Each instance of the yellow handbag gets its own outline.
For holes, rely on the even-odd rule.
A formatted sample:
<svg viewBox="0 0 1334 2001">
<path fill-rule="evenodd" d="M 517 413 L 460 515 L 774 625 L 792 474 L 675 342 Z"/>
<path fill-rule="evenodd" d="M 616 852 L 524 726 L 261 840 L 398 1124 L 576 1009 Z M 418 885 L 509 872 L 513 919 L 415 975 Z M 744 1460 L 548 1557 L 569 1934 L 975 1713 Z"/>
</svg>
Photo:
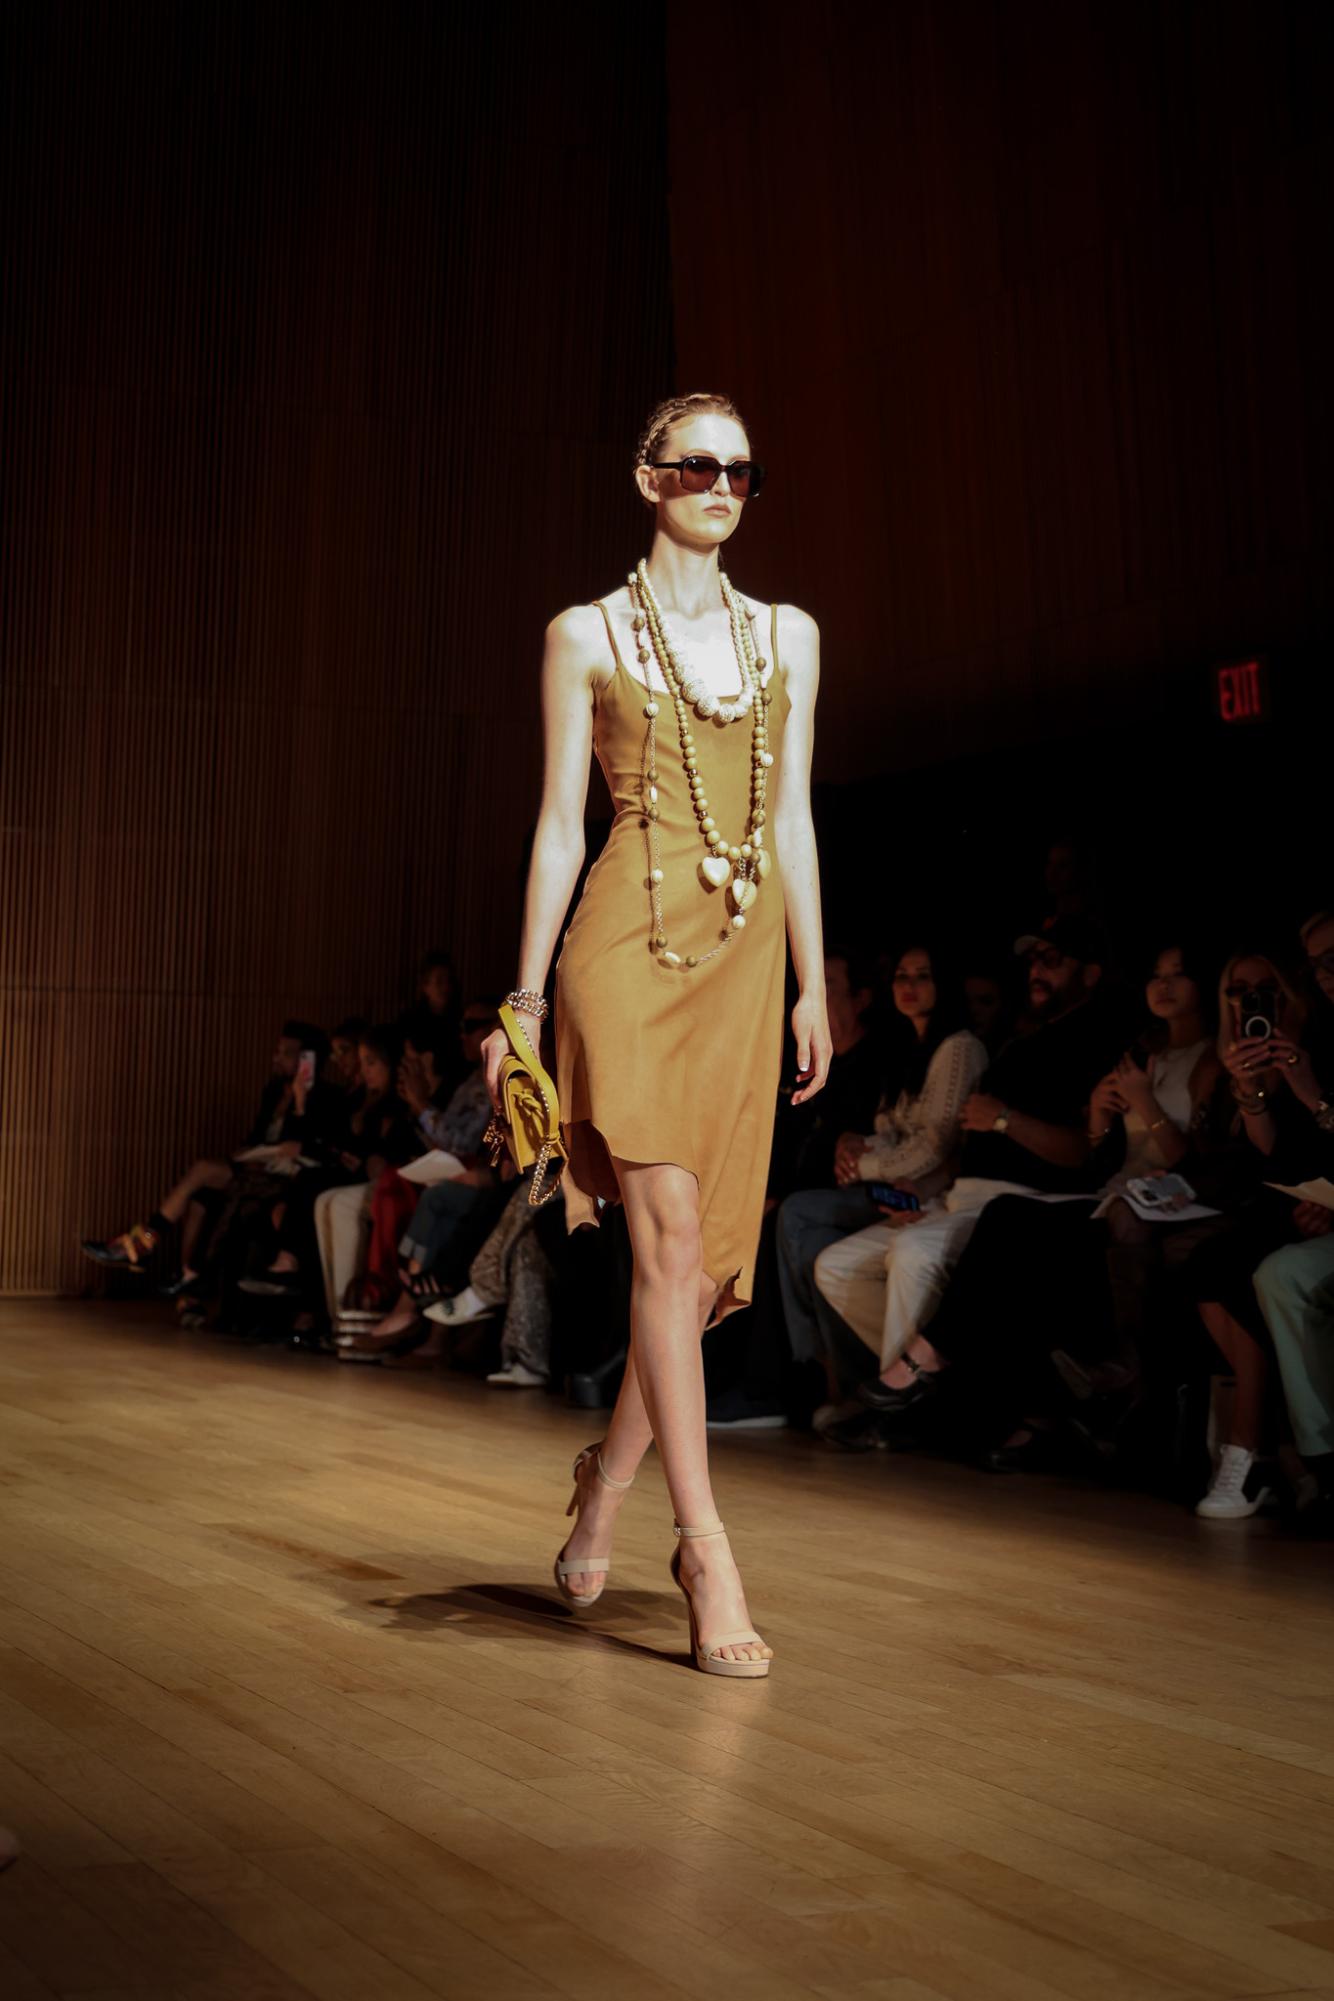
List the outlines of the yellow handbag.
<svg viewBox="0 0 1334 2001">
<path fill-rule="evenodd" d="M 498 1082 L 501 1111 L 493 1114 L 482 1141 L 491 1151 L 491 1166 L 497 1166 L 506 1148 L 520 1174 L 534 1167 L 527 1201 L 539 1207 L 557 1193 L 568 1156 L 560 1137 L 558 1101 L 555 1087 L 512 1008 L 502 1002 L 498 1013 L 511 1049 L 502 1057 Z"/>
</svg>

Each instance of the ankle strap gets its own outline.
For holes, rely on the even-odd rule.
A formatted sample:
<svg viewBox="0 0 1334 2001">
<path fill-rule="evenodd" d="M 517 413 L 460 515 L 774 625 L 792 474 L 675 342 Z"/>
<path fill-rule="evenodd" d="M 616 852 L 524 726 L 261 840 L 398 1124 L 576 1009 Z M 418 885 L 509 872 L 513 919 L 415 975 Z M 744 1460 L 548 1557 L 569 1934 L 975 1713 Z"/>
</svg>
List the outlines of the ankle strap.
<svg viewBox="0 0 1334 2001">
<path fill-rule="evenodd" d="M 674 1533 L 679 1538 L 694 1538 L 714 1536 L 726 1533 L 725 1525 L 719 1520 L 713 1525 L 687 1526 L 674 1521 Z"/>
<path fill-rule="evenodd" d="M 596 1472 L 600 1480 L 611 1488 L 623 1491 L 634 1483 L 634 1474 L 624 1480 L 616 1479 L 607 1472 L 602 1459 L 600 1442 L 593 1450 Z"/>
</svg>

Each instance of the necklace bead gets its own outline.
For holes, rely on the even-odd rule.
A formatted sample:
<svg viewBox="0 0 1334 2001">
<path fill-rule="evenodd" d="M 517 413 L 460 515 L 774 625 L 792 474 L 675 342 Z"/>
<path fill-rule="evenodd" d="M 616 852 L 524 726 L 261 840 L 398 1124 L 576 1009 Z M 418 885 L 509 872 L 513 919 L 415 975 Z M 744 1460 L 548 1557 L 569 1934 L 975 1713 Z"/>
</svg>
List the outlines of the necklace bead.
<svg viewBox="0 0 1334 2001">
<path fill-rule="evenodd" d="M 635 635 L 648 635 L 639 652 L 643 665 L 654 654 L 672 701 L 689 793 L 706 851 L 697 874 L 709 891 L 727 885 L 733 908 L 717 944 L 708 953 L 683 955 L 669 949 L 661 902 L 662 870 L 657 850 L 658 819 L 655 722 L 660 706 L 655 700 L 643 705 L 647 724 L 643 769 L 648 790 L 644 820 L 650 853 L 649 887 L 654 919 L 652 945 L 662 966 L 694 968 L 709 961 L 745 923 L 745 912 L 755 900 L 771 859 L 762 849 L 767 770 L 774 758 L 766 753 L 765 712 L 772 695 L 760 680 L 764 665 L 755 647 L 751 627 L 756 613 L 739 600 L 724 572 L 719 571 L 720 588 L 728 613 L 742 686 L 737 696 L 724 701 L 710 692 L 697 677 L 686 673 L 668 636 L 644 561 L 628 579 Z M 721 727 L 750 713 L 752 721 L 749 822 L 742 842 L 729 843 L 709 813 L 687 707 Z"/>
</svg>

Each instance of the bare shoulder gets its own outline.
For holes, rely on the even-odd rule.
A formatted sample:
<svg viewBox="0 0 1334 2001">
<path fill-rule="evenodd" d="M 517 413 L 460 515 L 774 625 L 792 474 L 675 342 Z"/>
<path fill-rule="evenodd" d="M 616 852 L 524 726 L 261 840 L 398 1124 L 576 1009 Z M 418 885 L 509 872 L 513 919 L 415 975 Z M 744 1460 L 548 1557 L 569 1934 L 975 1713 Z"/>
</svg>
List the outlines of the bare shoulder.
<svg viewBox="0 0 1334 2001">
<path fill-rule="evenodd" d="M 591 656 L 600 636 L 605 647 L 605 628 L 602 615 L 595 604 L 569 606 L 551 619 L 546 629 L 545 639 L 548 651 L 562 656 L 577 655 L 587 658 Z"/>
<path fill-rule="evenodd" d="M 778 603 L 778 638 L 784 665 L 793 657 L 808 655 L 813 659 L 818 658 L 818 627 L 814 619 L 800 608 L 790 604 Z M 768 637 L 771 606 L 745 594 L 738 594 L 753 613 L 758 628 Z"/>
<path fill-rule="evenodd" d="M 780 603 L 778 607 L 778 641 L 779 655 L 790 696 L 798 700 L 805 699 L 813 702 L 819 682 L 819 629 L 815 620 L 805 611 L 794 605 Z"/>
</svg>

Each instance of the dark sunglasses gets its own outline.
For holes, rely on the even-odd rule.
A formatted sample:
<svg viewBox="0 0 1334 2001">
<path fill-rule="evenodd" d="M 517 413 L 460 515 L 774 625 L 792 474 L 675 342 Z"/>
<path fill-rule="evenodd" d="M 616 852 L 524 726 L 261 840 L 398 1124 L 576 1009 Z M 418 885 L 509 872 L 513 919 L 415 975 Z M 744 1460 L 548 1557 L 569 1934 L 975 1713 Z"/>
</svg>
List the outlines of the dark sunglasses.
<svg viewBox="0 0 1334 2001">
<path fill-rule="evenodd" d="M 690 493 L 702 493 L 713 489 L 721 472 L 726 471 L 729 488 L 733 496 L 743 499 L 753 498 L 759 493 L 765 477 L 765 468 L 755 460 L 735 459 L 725 467 L 715 456 L 694 454 L 673 462 L 651 461 L 655 469 L 671 469 L 679 472 L 683 490 Z"/>
<path fill-rule="evenodd" d="M 1315 955 L 1308 955 L 1307 963 L 1313 973 L 1320 971 L 1334 975 L 1334 948 Z"/>
<path fill-rule="evenodd" d="M 1046 970 L 1058 970 L 1064 963 L 1067 955 L 1054 946 L 1035 948 L 1028 956 L 1029 968 L 1040 967 Z"/>
</svg>

